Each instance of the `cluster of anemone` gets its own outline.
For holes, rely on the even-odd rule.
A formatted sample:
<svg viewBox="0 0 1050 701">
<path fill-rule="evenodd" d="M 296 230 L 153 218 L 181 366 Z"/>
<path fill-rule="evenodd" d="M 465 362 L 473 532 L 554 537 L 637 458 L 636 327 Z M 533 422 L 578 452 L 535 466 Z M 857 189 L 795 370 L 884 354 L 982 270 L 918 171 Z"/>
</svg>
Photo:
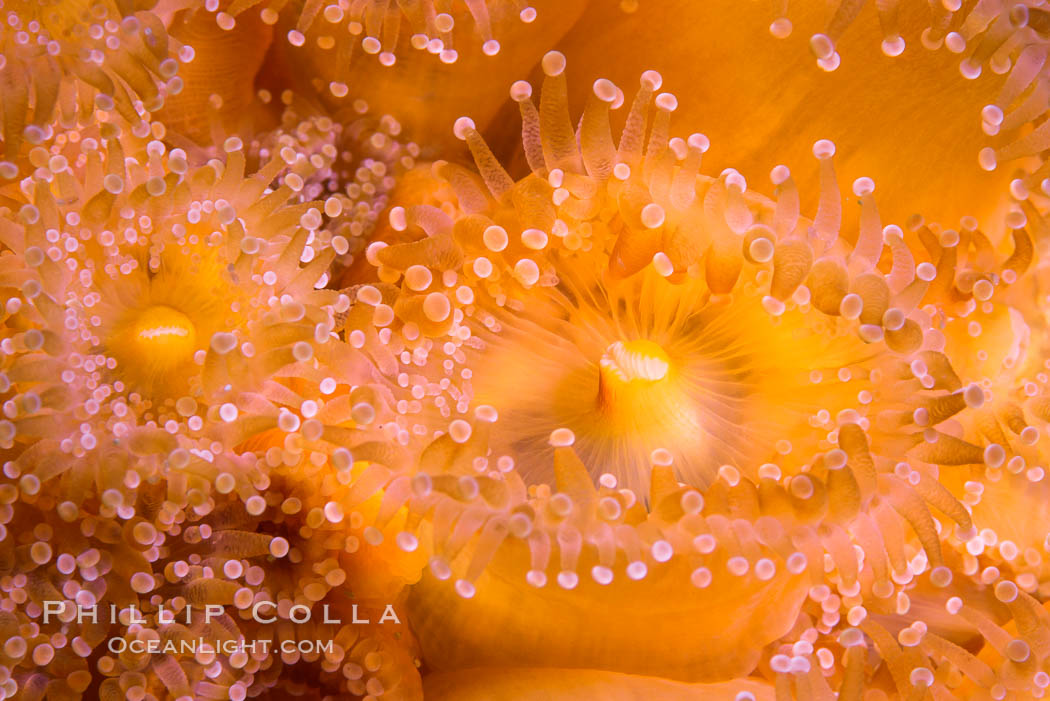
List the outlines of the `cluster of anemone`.
<svg viewBox="0 0 1050 701">
<path fill-rule="evenodd" d="M 877 13 L 887 57 L 903 52 L 903 23 L 930 13 L 919 50 L 959 53 L 963 78 L 1002 74 L 997 97 L 979 112 L 985 141 L 973 169 L 1017 169 L 980 217 L 887 219 L 875 180 L 860 173 L 842 193 L 831 140 L 812 143 L 812 161 L 775 166 L 761 183 L 732 167 L 713 172 L 705 134 L 680 135 L 679 102 L 656 71 L 643 72 L 635 92 L 602 78 L 590 84 L 577 117 L 563 53 L 544 54 L 538 105 L 524 80 L 509 88 L 522 124 L 516 158 L 482 133 L 504 130 L 464 117 L 447 126 L 474 164 L 405 133 L 398 115 L 375 116 L 353 79 L 392 69 L 400 42 L 455 63 L 463 20 L 472 19 L 483 54 L 496 55 L 501 21 L 536 16 L 522 1 L 170 2 L 151 9 L 105 1 L 4 7 L 2 82 L 4 161 L 0 166 L 0 468 L 0 697 L 134 699 L 245 698 L 480 699 L 507 698 L 966 699 L 1042 698 L 1050 682 L 1047 480 L 1050 365 L 1046 144 L 1047 16 L 1039 2 L 836 2 L 809 45 L 827 72 L 848 60 L 836 47 L 865 10 Z M 272 643 L 232 653 L 136 653 L 129 643 L 198 640 Z M 810 17 L 802 3 L 782 3 L 770 30 L 781 39 Z M 77 608 L 98 605 L 100 621 L 78 617 Z M 350 60 L 358 45 L 381 63 Z M 646 3 L 619 4 L 642 18 Z"/>
</svg>

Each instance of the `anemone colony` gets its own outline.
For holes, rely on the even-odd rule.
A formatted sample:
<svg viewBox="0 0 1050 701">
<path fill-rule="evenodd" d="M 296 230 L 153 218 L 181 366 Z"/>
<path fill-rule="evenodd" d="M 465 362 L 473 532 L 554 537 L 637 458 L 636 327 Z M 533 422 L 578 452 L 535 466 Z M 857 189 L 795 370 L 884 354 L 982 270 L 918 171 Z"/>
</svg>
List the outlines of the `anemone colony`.
<svg viewBox="0 0 1050 701">
<path fill-rule="evenodd" d="M 405 0 L 7 0 L 0 4 L 0 288 L 4 292 L 0 341 L 0 699 L 579 699 L 1040 699 L 1050 685 L 1050 271 L 1050 9 L 1040 0 L 770 2 Z M 273 642 L 270 648 L 147 652 L 139 645 L 197 641 Z M 183 615 L 219 605 L 221 616 Z"/>
</svg>

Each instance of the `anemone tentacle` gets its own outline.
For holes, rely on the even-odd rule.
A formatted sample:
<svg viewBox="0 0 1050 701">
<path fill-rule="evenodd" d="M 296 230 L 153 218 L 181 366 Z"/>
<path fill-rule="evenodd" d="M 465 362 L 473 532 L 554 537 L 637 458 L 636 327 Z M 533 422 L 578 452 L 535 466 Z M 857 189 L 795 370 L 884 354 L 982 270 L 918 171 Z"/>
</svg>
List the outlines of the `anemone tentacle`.
<svg viewBox="0 0 1050 701">
<path fill-rule="evenodd" d="M 24 150 L 51 138 L 59 127 L 110 114 L 147 135 L 150 130 L 149 113 L 162 106 L 166 95 L 178 93 L 183 88 L 177 67 L 193 60 L 193 48 L 169 36 L 160 18 L 140 4 L 103 0 L 95 2 L 17 1 L 5 4 L 0 39 L 3 55 L 0 65 L 3 123 L 0 176 L 10 181 L 24 168 Z"/>
</svg>

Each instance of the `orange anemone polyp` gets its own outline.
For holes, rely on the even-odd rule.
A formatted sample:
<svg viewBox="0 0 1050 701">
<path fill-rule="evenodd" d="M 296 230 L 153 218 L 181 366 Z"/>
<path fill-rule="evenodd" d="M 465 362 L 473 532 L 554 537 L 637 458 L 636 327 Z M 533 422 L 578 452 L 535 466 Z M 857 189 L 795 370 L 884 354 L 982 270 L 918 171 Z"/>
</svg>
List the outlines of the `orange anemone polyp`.
<svg viewBox="0 0 1050 701">
<path fill-rule="evenodd" d="M 389 459 L 362 476 L 362 496 L 380 490 L 426 523 L 432 556 L 412 604 L 427 663 L 452 674 L 476 664 L 554 666 L 566 663 L 695 679 L 756 665 L 788 693 L 839 692 L 852 699 L 864 688 L 959 687 L 934 676 L 948 639 L 1000 638 L 964 579 L 974 564 L 958 568 L 959 552 L 978 533 L 969 498 L 938 481 L 945 471 L 996 469 L 1010 449 L 967 427 L 987 398 L 956 354 L 942 319 L 970 313 L 974 304 L 1012 292 L 1030 268 L 1040 228 L 1033 202 L 1020 202 L 1004 220 L 1013 240 L 992 248 L 982 229 L 999 223 L 966 219 L 960 232 L 920 218 L 884 226 L 870 177 L 853 181 L 857 230 L 851 232 L 828 140 L 815 142 L 820 197 L 812 219 L 803 218 L 801 197 L 786 166 L 772 169 L 773 198 L 763 197 L 733 168 L 712 177 L 699 174 L 706 137 L 672 138 L 671 117 L 678 104 L 654 72 L 644 73 L 617 144 L 612 137 L 608 114 L 629 102 L 610 81 L 595 81 L 579 122 L 569 117 L 565 57 L 553 51 L 543 59 L 544 86 L 537 106 L 530 85 L 516 82 L 510 93 L 521 111 L 523 151 L 532 173 L 513 180 L 469 118 L 458 119 L 453 132 L 469 146 L 480 176 L 442 160 L 431 167 L 432 186 L 405 191 L 390 212 L 390 228 L 366 252 L 380 282 L 359 288 L 354 310 L 362 349 L 371 355 L 397 399 L 388 430 L 418 458 L 403 469 Z M 731 623 L 694 611 L 677 622 L 735 631 L 723 658 L 682 665 L 666 641 L 699 633 L 661 619 L 659 636 L 635 647 L 640 618 L 623 627 L 596 614 L 612 607 L 643 617 L 671 578 L 690 585 L 678 600 L 716 601 L 744 615 Z M 908 614 L 911 598 L 936 601 L 959 618 L 944 626 L 933 616 L 920 650 L 914 650 L 915 626 L 894 641 L 898 617 Z M 783 581 L 807 594 L 796 609 L 771 616 L 759 591 Z M 1005 403 L 1010 432 L 1024 432 L 1042 405 Z M 875 647 L 892 674 L 867 681 L 863 645 Z M 659 418 L 660 404 L 678 419 L 699 415 L 703 438 Z M 1014 611 L 1030 604 L 1018 582 L 995 587 Z M 767 635 L 780 635 L 763 660 L 749 656 L 747 646 Z M 484 630 L 491 620 L 521 643 L 513 649 Z M 962 665 L 997 695 L 996 676 Z M 814 657 L 814 642 L 841 633 L 842 640 Z M 553 653 L 539 642 L 564 638 L 574 643 Z M 448 426 L 435 434 L 422 422 L 436 415 Z M 1001 678 L 1017 684 L 1017 670 L 1003 669 Z M 736 402 L 740 420 L 724 420 Z"/>
</svg>

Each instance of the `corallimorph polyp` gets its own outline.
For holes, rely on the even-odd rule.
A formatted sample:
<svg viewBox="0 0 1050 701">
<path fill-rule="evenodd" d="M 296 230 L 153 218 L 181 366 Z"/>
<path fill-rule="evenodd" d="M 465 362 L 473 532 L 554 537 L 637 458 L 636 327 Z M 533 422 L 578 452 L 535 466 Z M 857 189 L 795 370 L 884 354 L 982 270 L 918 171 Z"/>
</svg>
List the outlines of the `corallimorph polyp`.
<svg viewBox="0 0 1050 701">
<path fill-rule="evenodd" d="M 343 233 L 352 233 L 367 199 L 359 190 L 329 193 L 323 202 L 297 196 L 324 161 L 312 160 L 306 148 L 278 137 L 279 152 L 246 175 L 244 146 L 236 136 L 226 141 L 224 159 L 191 166 L 184 151 L 124 134 L 112 123 L 62 134 L 27 155 L 35 175 L 5 189 L 0 276 L 5 293 L 0 442 L 4 457 L 2 564 L 6 599 L 4 660 L 11 680 L 61 699 L 79 695 L 101 674 L 100 698 L 178 698 L 219 694 L 243 700 L 247 689 L 295 689 L 295 675 L 283 675 L 278 659 L 292 665 L 300 658 L 276 652 L 281 638 L 336 641 L 337 648 L 305 657 L 333 693 L 418 695 L 419 681 L 405 634 L 350 625 L 351 604 L 381 608 L 419 573 L 399 557 L 356 556 L 366 525 L 361 513 L 342 515 L 339 493 L 347 491 L 354 462 L 349 452 L 320 441 L 326 423 L 352 425 L 362 415 L 325 398 L 346 396 L 355 364 L 342 356 L 352 350 L 332 335 L 336 317 L 350 305 L 346 296 L 324 288 L 332 261 L 351 247 L 342 233 L 319 232 L 323 222 L 346 215 Z M 272 640 L 276 653 L 249 658 L 244 652 L 218 663 L 206 654 L 108 654 L 113 635 L 129 640 Z M 330 606 L 347 623 L 341 628 L 260 628 L 247 612 L 259 601 L 275 601 L 287 622 L 289 607 L 323 601 L 335 589 Z M 162 621 L 159 606 L 178 612 L 216 605 L 232 607 L 220 622 Z M 122 609 L 121 620 L 80 626 L 73 605 Z M 58 620 L 38 621 L 47 601 L 69 605 Z M 336 588 L 353 581 L 358 600 Z M 148 618 L 134 625 L 131 606 Z M 290 566 L 262 569 L 284 557 Z"/>
<path fill-rule="evenodd" d="M 1038 433 L 1046 418 L 1038 380 L 1009 371 L 1033 365 L 1026 353 L 1044 339 L 1013 312 L 991 332 L 995 350 L 1014 354 L 1008 362 L 977 349 L 976 361 L 1008 370 L 992 379 L 970 368 L 974 358 L 955 341 L 958 317 L 977 341 L 996 305 L 1032 293 L 1035 241 L 1043 236 L 1038 211 L 1023 201 L 1007 216 L 1008 241 L 994 246 L 971 218 L 958 231 L 914 217 L 900 224 L 881 222 L 870 178 L 853 181 L 853 203 L 840 199 L 830 141 L 814 144 L 822 185 L 816 212 L 804 219 L 789 169 L 772 170 L 773 198 L 756 195 L 737 171 L 700 175 L 706 137 L 670 138 L 670 121 L 677 102 L 654 72 L 644 73 L 618 140 L 612 139 L 608 113 L 626 103 L 620 88 L 599 79 L 575 129 L 566 106 L 565 58 L 554 51 L 543 59 L 544 83 L 538 108 L 526 83 L 514 83 L 530 176 L 513 181 L 467 117 L 454 126 L 473 154 L 480 177 L 446 161 L 431 166 L 432 187 L 417 187 L 390 212 L 390 230 L 367 250 L 380 282 L 359 287 L 349 318 L 372 321 L 357 338 L 391 382 L 396 403 L 388 431 L 407 447 L 428 436 L 436 416 L 446 425 L 405 472 L 376 466 L 369 492 L 411 478 L 397 494 L 430 523 L 433 555 L 410 601 L 426 662 L 448 673 L 473 667 L 585 667 L 709 683 L 763 670 L 783 692 L 815 699 L 835 688 L 848 697 L 878 687 L 909 697 L 930 685 L 943 694 L 972 682 L 999 699 L 1003 688 L 1037 690 L 1044 677 L 1019 672 L 1017 657 L 1039 656 L 1037 641 L 999 627 L 1010 616 L 1026 616 L 1031 636 L 1043 631 L 1037 577 L 978 567 L 979 544 L 996 540 L 971 515 L 985 485 L 1038 461 Z M 968 663 L 976 634 L 1007 656 L 997 669 Z M 1028 542 L 998 553 L 1029 571 L 1042 557 Z M 842 230 L 843 207 L 859 206 L 857 231 Z M 996 597 L 977 595 L 967 571 Z M 1041 484 L 1041 467 L 1024 478 Z"/>
</svg>

